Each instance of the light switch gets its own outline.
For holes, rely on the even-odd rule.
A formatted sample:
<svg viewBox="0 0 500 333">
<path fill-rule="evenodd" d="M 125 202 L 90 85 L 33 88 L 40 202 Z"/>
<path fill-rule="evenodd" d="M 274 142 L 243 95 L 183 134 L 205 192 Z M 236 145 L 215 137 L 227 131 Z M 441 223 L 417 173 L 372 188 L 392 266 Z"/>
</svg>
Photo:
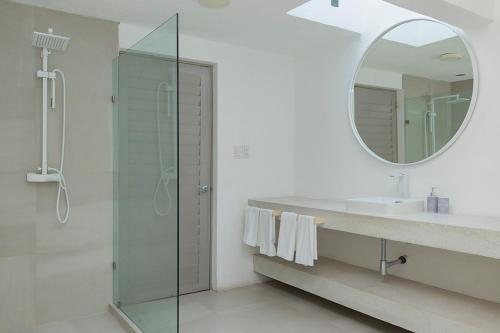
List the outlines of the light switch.
<svg viewBox="0 0 500 333">
<path fill-rule="evenodd" d="M 236 159 L 249 159 L 250 155 L 250 149 L 248 145 L 240 145 L 236 146 L 233 146 L 233 158 Z"/>
<path fill-rule="evenodd" d="M 242 148 L 242 158 L 245 159 L 249 159 L 250 155 L 250 149 L 248 145 L 243 145 Z"/>
</svg>

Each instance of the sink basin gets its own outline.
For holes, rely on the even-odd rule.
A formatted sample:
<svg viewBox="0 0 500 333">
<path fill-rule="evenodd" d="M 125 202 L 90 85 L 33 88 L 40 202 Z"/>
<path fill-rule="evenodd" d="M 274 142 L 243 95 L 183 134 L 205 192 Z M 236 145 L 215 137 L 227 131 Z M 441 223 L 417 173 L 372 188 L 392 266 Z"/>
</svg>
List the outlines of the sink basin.
<svg viewBox="0 0 500 333">
<path fill-rule="evenodd" d="M 381 214 L 408 214 L 422 212 L 424 211 L 424 202 L 422 199 L 387 197 L 367 197 L 363 198 L 347 199 L 347 210 L 359 212 Z"/>
</svg>

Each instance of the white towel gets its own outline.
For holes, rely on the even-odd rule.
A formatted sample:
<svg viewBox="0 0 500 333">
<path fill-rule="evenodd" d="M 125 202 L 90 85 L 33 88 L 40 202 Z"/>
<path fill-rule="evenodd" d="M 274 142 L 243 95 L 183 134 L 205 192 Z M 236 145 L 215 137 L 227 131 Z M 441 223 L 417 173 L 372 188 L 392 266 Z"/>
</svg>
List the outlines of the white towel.
<svg viewBox="0 0 500 333">
<path fill-rule="evenodd" d="M 269 256 L 276 256 L 275 239 L 275 219 L 273 215 L 273 210 L 265 209 L 260 209 L 259 218 L 259 229 L 258 244 L 260 247 L 260 253 Z"/>
<path fill-rule="evenodd" d="M 278 244 L 277 255 L 289 261 L 293 261 L 296 244 L 297 219 L 298 215 L 294 213 L 283 212 L 281 216 L 280 226 L 278 240 Z"/>
<path fill-rule="evenodd" d="M 245 218 L 244 231 L 243 242 L 248 245 L 253 247 L 257 246 L 258 242 L 259 218 L 259 213 L 260 209 L 256 207 L 247 207 L 245 211 Z"/>
<path fill-rule="evenodd" d="M 314 217 L 310 216 L 304 216 L 300 215 L 298 218 L 297 227 L 297 240 L 296 255 L 295 262 L 307 266 L 314 266 L 314 260 L 318 260 L 317 249 L 317 227 L 314 221 Z"/>
</svg>

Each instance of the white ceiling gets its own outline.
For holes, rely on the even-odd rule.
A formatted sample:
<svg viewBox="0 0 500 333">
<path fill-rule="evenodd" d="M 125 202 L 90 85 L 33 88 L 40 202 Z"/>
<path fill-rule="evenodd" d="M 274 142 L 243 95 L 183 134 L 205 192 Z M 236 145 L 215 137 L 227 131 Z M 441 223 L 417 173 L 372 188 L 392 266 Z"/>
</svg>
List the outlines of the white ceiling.
<svg viewBox="0 0 500 333">
<path fill-rule="evenodd" d="M 500 8 L 498 5 L 498 0 L 478 0 L 474 1 L 468 0 L 385 0 L 387 2 L 422 14 L 431 16 L 441 21 L 446 22 L 455 26 L 463 28 L 483 25 L 491 23 L 498 15 Z"/>
<path fill-rule="evenodd" d="M 419 47 L 412 46 L 396 42 L 383 39 L 378 40 L 371 49 L 362 66 L 370 68 L 400 73 L 442 81 L 453 82 L 465 80 L 473 78 L 473 70 L 471 61 L 466 48 L 461 39 L 458 36 L 434 43 Z M 460 61 L 444 62 L 439 59 L 439 56 L 445 53 L 460 53 L 463 57 Z M 457 78 L 456 74 L 467 74 Z"/>
<path fill-rule="evenodd" d="M 286 15 L 288 11 L 308 1 L 306 0 L 232 0 L 229 7 L 222 9 L 210 9 L 200 6 L 196 0 L 14 0 L 15 2 L 34 5 L 81 15 L 111 20 L 123 23 L 154 28 L 176 13 L 180 13 L 180 25 L 181 33 L 189 34 L 204 38 L 281 53 L 292 54 L 300 50 L 331 44 L 342 38 L 356 36 L 355 33 L 335 27 L 328 26 Z"/>
<path fill-rule="evenodd" d="M 330 26 L 285 14 L 309 1 L 307 0 L 232 0 L 229 7 L 221 9 L 210 9 L 200 6 L 197 0 L 10 0 L 15 2 L 33 5 L 77 14 L 120 22 L 125 26 L 140 27 L 137 31 L 150 31 L 176 13 L 180 13 L 180 25 L 181 33 L 194 35 L 203 38 L 286 54 L 294 54 L 298 52 L 310 52 L 311 49 L 332 46 L 340 39 L 359 36 L 356 32 L 347 30 L 348 26 Z M 419 2 L 423 0 L 342 0 L 341 4 L 354 6 L 356 15 L 348 15 L 350 20 L 361 26 L 367 23 L 393 21 L 407 11 L 389 4 L 388 2 Z M 434 1 L 441 3 L 446 0 L 425 0 L 427 7 L 433 7 Z M 331 0 L 313 0 L 317 2 L 322 1 L 328 2 Z M 340 15 L 340 11 L 335 13 Z"/>
</svg>

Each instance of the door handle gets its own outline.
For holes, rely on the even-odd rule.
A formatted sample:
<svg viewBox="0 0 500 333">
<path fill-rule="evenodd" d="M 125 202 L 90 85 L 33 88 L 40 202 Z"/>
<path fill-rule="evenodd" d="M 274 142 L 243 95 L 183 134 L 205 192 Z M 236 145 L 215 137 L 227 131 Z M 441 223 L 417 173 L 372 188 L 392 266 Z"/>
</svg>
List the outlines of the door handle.
<svg viewBox="0 0 500 333">
<path fill-rule="evenodd" d="M 203 185 L 205 186 L 200 186 L 199 190 L 201 194 L 202 193 L 208 193 L 210 188 L 209 187 L 208 185 Z"/>
</svg>

